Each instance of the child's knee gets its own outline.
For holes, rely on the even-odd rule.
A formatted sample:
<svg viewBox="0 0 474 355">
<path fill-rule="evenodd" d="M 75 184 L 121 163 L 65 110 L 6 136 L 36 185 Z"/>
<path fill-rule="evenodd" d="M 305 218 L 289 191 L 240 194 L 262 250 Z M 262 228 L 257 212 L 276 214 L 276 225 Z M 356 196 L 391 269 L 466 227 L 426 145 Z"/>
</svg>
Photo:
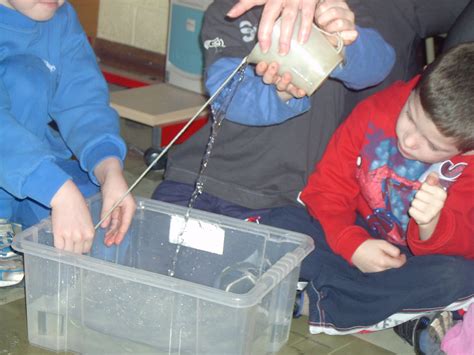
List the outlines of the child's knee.
<svg viewBox="0 0 474 355">
<path fill-rule="evenodd" d="M 447 293 L 452 292 L 454 297 L 465 297 L 474 295 L 474 260 L 469 260 L 462 257 L 455 257 L 445 256 L 447 261 L 439 271 L 440 275 L 439 274 L 440 283 Z M 436 279 L 436 274 L 432 276 Z"/>
<path fill-rule="evenodd" d="M 270 225 L 276 227 L 307 234 L 313 234 L 314 227 L 312 219 L 308 213 L 305 209 L 301 207 L 291 206 L 280 207 L 272 208 L 269 214 L 262 223 Z"/>
<path fill-rule="evenodd" d="M 457 276 L 457 281 L 461 284 L 470 287 L 472 294 L 474 294 L 474 260 L 470 260 L 460 257 L 456 257 L 456 259 L 460 259 L 456 263 L 456 267 L 451 270 L 453 276 Z"/>
</svg>

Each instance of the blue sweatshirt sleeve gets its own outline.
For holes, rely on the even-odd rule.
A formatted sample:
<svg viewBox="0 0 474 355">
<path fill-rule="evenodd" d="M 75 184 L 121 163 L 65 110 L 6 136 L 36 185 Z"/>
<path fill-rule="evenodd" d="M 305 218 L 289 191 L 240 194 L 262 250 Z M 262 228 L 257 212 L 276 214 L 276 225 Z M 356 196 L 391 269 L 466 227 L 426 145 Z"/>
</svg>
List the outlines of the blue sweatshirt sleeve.
<svg viewBox="0 0 474 355">
<path fill-rule="evenodd" d="M 245 70 L 244 77 L 237 90 L 226 112 L 226 118 L 237 123 L 249 125 L 257 125 L 262 126 L 280 123 L 307 111 L 310 106 L 308 97 L 297 99 L 292 99 L 287 102 L 282 101 L 277 94 L 276 89 L 274 85 L 268 85 L 263 82 L 261 77 L 256 75 L 252 66 L 249 65 Z M 211 96 L 239 64 L 242 59 L 225 57 L 220 59 L 214 63 L 208 68 L 207 73 L 206 87 Z"/>
<path fill-rule="evenodd" d="M 61 41 L 61 61 L 58 84 L 50 110 L 51 115 L 57 123 L 62 136 L 70 149 L 78 159 L 83 169 L 88 172 L 91 179 L 97 184 L 97 180 L 93 173 L 95 166 L 108 157 L 116 157 L 122 162 L 126 154 L 126 145 L 119 135 L 119 122 L 117 113 L 109 106 L 109 99 L 108 88 L 98 66 L 92 49 L 72 7 L 66 3 L 67 21 Z"/>
<path fill-rule="evenodd" d="M 378 84 L 384 80 L 390 72 L 395 62 L 395 51 L 382 37 L 376 30 L 356 26 L 358 31 L 358 38 L 350 45 L 345 48 L 345 61 L 331 73 L 330 77 L 342 81 L 346 87 L 358 90 L 373 86 Z"/>
<path fill-rule="evenodd" d="M 11 115 L 11 106 L 10 97 L 2 81 L 0 81 L 0 120 L 1 124 L 0 135 L 0 187 L 19 199 L 29 197 L 50 208 L 50 201 L 57 191 L 70 177 L 55 163 L 56 159 L 53 153 L 39 138 L 24 127 Z"/>
</svg>

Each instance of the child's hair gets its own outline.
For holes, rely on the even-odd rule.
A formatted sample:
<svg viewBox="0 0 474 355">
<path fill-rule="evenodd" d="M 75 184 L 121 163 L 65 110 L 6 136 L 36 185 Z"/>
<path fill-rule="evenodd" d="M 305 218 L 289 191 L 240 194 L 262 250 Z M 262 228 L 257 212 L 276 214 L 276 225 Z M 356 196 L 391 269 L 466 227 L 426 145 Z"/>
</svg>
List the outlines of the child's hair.
<svg viewBox="0 0 474 355">
<path fill-rule="evenodd" d="M 457 150 L 464 152 L 474 149 L 474 42 L 469 42 L 457 46 L 442 54 L 424 70 L 416 87 L 416 91 L 419 95 L 421 104 L 424 110 L 429 116 L 440 132 L 446 137 L 455 138 Z"/>
</svg>

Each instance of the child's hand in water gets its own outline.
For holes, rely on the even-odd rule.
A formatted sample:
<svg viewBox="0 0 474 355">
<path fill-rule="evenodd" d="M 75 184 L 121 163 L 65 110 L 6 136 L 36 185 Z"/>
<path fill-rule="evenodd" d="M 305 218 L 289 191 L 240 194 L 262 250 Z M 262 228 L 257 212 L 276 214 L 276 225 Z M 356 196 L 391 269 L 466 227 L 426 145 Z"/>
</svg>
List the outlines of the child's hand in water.
<svg viewBox="0 0 474 355">
<path fill-rule="evenodd" d="M 263 83 L 271 85 L 275 85 L 277 92 L 278 96 L 284 101 L 288 101 L 292 98 L 301 98 L 305 96 L 306 92 L 302 89 L 295 87 L 291 82 L 292 78 L 290 73 L 284 73 L 282 77 L 278 73 L 279 65 L 275 62 L 268 64 L 265 62 L 259 62 L 256 67 L 256 74 L 262 76 Z"/>
<path fill-rule="evenodd" d="M 89 252 L 95 233 L 89 210 L 82 194 L 74 183 L 69 179 L 56 193 L 51 201 L 52 213 L 52 224 L 54 240 L 54 247 L 79 254 Z"/>
<path fill-rule="evenodd" d="M 128 186 L 124 178 L 120 162 L 115 158 L 108 158 L 103 161 L 95 168 L 94 172 L 101 186 L 101 190 L 103 199 L 103 204 L 101 214 L 101 220 L 110 209 L 123 195 L 128 190 Z M 115 209 L 107 219 L 102 222 L 101 227 L 108 229 L 106 233 L 104 241 L 107 246 L 114 244 L 118 245 L 122 241 L 130 226 L 136 207 L 136 203 L 130 193 Z"/>
</svg>

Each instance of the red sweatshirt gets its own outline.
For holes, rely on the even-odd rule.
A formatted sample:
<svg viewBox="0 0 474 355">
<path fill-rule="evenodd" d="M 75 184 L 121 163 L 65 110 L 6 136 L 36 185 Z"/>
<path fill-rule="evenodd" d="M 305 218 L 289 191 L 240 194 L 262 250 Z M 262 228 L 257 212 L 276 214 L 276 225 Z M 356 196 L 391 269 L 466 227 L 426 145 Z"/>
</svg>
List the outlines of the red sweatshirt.
<svg viewBox="0 0 474 355">
<path fill-rule="evenodd" d="M 340 255 L 350 262 L 353 254 L 360 244 L 371 237 L 366 229 L 355 225 L 356 212 L 365 217 L 371 229 L 379 236 L 394 244 L 408 245 L 413 253 L 418 255 L 429 254 L 462 255 L 468 258 L 474 258 L 474 156 L 456 156 L 447 161 L 431 165 L 417 161 L 406 159 L 398 152 L 395 129 L 398 116 L 418 78 L 406 83 L 398 82 L 387 89 L 361 102 L 334 134 L 322 159 L 310 177 L 307 185 L 301 194 L 301 198 L 313 216 L 319 220 L 323 227 L 328 243 L 335 253 Z M 430 171 L 436 171 L 440 177 L 440 183 L 449 191 L 435 231 L 427 241 L 420 241 L 418 227 L 414 220 L 410 219 L 407 213 L 414 195 Z"/>
</svg>

